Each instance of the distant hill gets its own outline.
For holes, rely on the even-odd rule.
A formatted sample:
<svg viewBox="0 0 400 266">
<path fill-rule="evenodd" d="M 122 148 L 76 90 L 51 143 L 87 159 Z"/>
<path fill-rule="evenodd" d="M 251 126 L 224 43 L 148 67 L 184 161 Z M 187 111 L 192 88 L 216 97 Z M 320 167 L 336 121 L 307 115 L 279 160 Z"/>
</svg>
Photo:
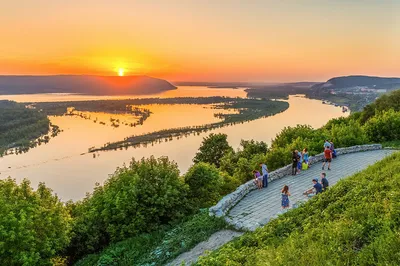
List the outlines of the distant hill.
<svg viewBox="0 0 400 266">
<path fill-rule="evenodd" d="M 400 88 L 400 78 L 389 78 L 369 76 L 360 76 L 362 75 L 356 76 L 349 76 L 337 77 L 330 79 L 326 82 L 317 84 L 312 87 L 312 89 L 342 89 L 355 87 L 360 86 L 358 87 L 363 87 L 379 89 L 393 89 Z"/>
<path fill-rule="evenodd" d="M 53 76 L 0 76 L 0 94 L 24 94 L 47 93 L 79 93 L 97 95 L 114 95 L 123 94 L 127 95 L 142 94 L 149 94 L 176 89 L 172 84 L 165 80 L 144 76 L 103 76 L 81 75 L 57 75 Z"/>
</svg>

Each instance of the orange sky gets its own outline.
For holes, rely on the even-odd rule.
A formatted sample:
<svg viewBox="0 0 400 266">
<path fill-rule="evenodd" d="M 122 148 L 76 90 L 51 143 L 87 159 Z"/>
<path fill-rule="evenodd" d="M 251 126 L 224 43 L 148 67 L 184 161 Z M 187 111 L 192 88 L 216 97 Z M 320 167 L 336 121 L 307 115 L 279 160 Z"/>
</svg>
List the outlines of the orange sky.
<svg viewBox="0 0 400 266">
<path fill-rule="evenodd" d="M 330 1 L 326 0 L 278 1 L 254 0 L 245 1 L 233 0 L 204 1 L 200 0 L 136 0 L 102 0 L 70 1 L 52 0 L 21 0 L 0 2 L 0 74 L 85 74 L 116 75 L 119 68 L 124 68 L 126 75 L 144 74 L 174 81 L 276 81 L 323 80 L 339 75 L 362 74 L 400 77 L 400 0 L 379 0 Z"/>
</svg>

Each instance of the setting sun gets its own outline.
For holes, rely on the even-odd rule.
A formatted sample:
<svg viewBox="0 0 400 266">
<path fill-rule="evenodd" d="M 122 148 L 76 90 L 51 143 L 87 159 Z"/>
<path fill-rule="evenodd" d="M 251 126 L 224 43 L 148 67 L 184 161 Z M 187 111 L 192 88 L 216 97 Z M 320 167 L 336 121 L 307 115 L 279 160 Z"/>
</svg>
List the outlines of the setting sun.
<svg viewBox="0 0 400 266">
<path fill-rule="evenodd" d="M 120 76 L 124 76 L 124 69 L 123 68 L 119 68 L 118 71 L 118 75 Z"/>
</svg>

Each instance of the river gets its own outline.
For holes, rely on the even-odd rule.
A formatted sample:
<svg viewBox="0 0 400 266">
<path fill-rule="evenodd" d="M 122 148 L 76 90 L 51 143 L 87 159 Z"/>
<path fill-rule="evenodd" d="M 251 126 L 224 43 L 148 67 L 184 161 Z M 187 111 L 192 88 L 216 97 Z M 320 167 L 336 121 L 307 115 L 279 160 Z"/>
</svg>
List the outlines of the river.
<svg viewBox="0 0 400 266">
<path fill-rule="evenodd" d="M 229 143 L 236 149 L 239 145 L 241 139 L 253 139 L 269 143 L 285 126 L 294 126 L 298 124 L 308 124 L 316 128 L 325 124 L 329 119 L 347 115 L 341 112 L 341 108 L 324 104 L 320 101 L 310 99 L 297 95 L 293 95 L 288 98 L 289 107 L 286 111 L 272 116 L 244 123 L 217 129 L 206 133 L 192 135 L 178 139 L 138 148 L 130 148 L 122 150 L 99 152 L 94 155 L 86 153 L 90 147 L 97 147 L 109 142 L 121 140 L 128 136 L 141 134 L 163 129 L 178 127 L 200 125 L 218 121 L 214 114 L 222 111 L 202 105 L 151 105 L 141 106 L 149 109 L 153 112 L 143 125 L 134 128 L 123 125 L 117 128 L 101 124 L 75 116 L 54 116 L 50 117 L 51 122 L 59 126 L 63 131 L 49 142 L 32 149 L 26 153 L 17 155 L 8 155 L 0 159 L 0 178 L 12 177 L 19 181 L 27 177 L 35 188 L 39 182 L 43 182 L 64 200 L 78 200 L 84 197 L 87 192 L 91 192 L 96 182 L 102 183 L 116 168 L 129 163 L 132 157 L 139 159 L 153 155 L 156 157 L 167 156 L 178 164 L 182 174 L 192 165 L 192 160 L 204 137 L 211 133 L 227 133 Z M 152 97 L 166 98 L 171 97 L 196 97 L 217 96 L 246 97 L 245 89 L 210 89 L 206 87 L 180 87 L 176 90 L 170 91 L 155 95 L 138 96 L 143 98 Z M 35 95 L 2 95 L 0 99 L 8 99 L 20 102 L 67 101 L 106 99 L 139 98 L 135 96 L 101 96 L 58 94 L 37 94 Z M 100 113 L 91 113 L 91 117 L 97 117 L 99 121 L 108 121 L 111 117 L 130 122 L 131 116 Z"/>
</svg>

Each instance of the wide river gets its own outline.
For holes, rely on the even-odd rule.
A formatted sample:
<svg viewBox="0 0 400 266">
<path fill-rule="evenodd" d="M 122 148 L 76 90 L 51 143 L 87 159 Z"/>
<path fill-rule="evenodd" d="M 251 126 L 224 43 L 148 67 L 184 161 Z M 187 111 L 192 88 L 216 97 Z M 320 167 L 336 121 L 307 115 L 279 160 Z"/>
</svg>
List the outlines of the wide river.
<svg viewBox="0 0 400 266">
<path fill-rule="evenodd" d="M 344 115 L 339 107 L 324 104 L 320 101 L 306 98 L 296 95 L 291 95 L 288 100 L 289 108 L 285 111 L 276 115 L 203 133 L 159 143 L 138 148 L 130 148 L 122 150 L 100 152 L 95 154 L 87 154 L 88 149 L 93 146 L 98 147 L 108 142 L 119 141 L 129 136 L 141 134 L 163 129 L 212 123 L 219 120 L 213 114 L 222 112 L 203 105 L 154 105 L 140 106 L 149 109 L 153 112 L 142 126 L 132 127 L 122 125 L 117 128 L 111 127 L 109 121 L 111 117 L 129 123 L 135 120 L 132 116 L 100 113 L 91 113 L 91 117 L 97 117 L 99 121 L 104 121 L 107 125 L 102 125 L 79 117 L 64 116 L 50 117 L 51 122 L 59 126 L 63 131 L 56 137 L 51 139 L 49 143 L 36 147 L 23 154 L 15 155 L 7 155 L 0 159 L 0 178 L 12 177 L 19 181 L 27 177 L 35 188 L 39 182 L 43 182 L 64 200 L 78 200 L 84 197 L 87 192 L 91 192 L 96 182 L 102 183 L 116 168 L 129 163 L 132 157 L 138 159 L 152 155 L 156 157 L 167 156 L 176 162 L 183 174 L 192 164 L 192 160 L 204 137 L 211 133 L 224 133 L 228 135 L 228 141 L 234 148 L 238 148 L 241 139 L 252 139 L 269 143 L 286 126 L 294 126 L 298 124 L 307 124 L 317 128 L 325 124 L 329 119 L 339 117 Z M 215 96 L 246 97 L 245 89 L 212 89 L 205 87 L 180 87 L 176 90 L 168 91 L 160 94 L 140 96 L 99 96 L 56 94 L 14 95 L 1 95 L 0 99 L 8 99 L 20 102 L 69 101 L 104 99 L 140 98 L 158 97 L 162 98 L 181 97 L 200 97 Z"/>
</svg>

